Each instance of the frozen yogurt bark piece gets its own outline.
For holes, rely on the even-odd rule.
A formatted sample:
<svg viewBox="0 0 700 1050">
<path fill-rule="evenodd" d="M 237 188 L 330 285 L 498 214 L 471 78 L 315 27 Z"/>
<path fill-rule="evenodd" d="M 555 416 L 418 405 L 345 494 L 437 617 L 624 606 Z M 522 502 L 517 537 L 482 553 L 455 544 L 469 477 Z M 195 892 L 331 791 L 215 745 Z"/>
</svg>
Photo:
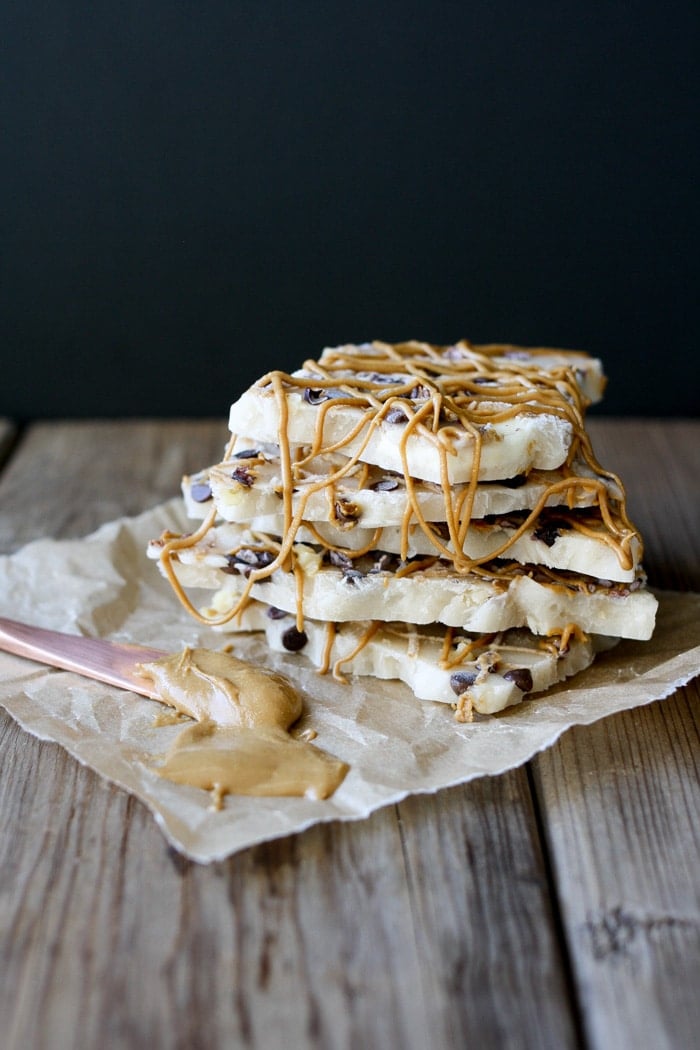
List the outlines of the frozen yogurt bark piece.
<svg viewBox="0 0 700 1050">
<path fill-rule="evenodd" d="M 325 350 L 319 362 L 307 361 L 303 368 L 291 374 L 276 371 L 263 377 L 230 407 L 229 428 L 234 435 L 253 434 L 262 442 L 278 442 L 283 451 L 291 445 L 311 445 L 315 452 L 335 450 L 390 471 L 441 484 L 510 478 L 536 469 L 553 470 L 566 461 L 574 439 L 583 428 L 582 416 L 595 386 L 596 367 L 587 355 L 545 350 L 519 351 L 515 348 L 473 347 L 465 343 L 450 347 L 437 347 L 422 343 L 374 344 Z"/>
<path fill-rule="evenodd" d="M 392 351 L 399 357 L 404 356 L 414 357 L 422 353 L 427 360 L 442 359 L 457 367 L 463 367 L 466 376 L 472 368 L 477 374 L 488 373 L 493 370 L 524 371 L 531 369 L 552 373 L 570 370 L 584 401 L 589 404 L 597 403 L 602 399 L 607 382 L 601 361 L 582 351 L 545 347 L 524 347 L 511 344 L 474 344 L 466 339 L 454 344 L 440 347 L 417 341 L 409 341 L 395 346 L 379 341 L 325 348 L 318 362 L 322 365 L 337 369 L 350 364 L 354 369 L 371 367 Z"/>
<path fill-rule="evenodd" d="M 406 512 L 407 486 L 402 474 L 358 463 L 343 475 L 350 460 L 337 454 L 316 457 L 295 473 L 292 508 L 295 513 L 303 503 L 303 519 L 312 522 L 332 520 L 335 502 L 342 508 L 351 508 L 354 521 L 366 528 L 402 524 Z M 278 451 L 264 451 L 250 438 L 238 444 L 239 452 L 228 460 L 183 478 L 182 489 L 188 515 L 195 519 L 205 517 L 214 502 L 221 517 L 229 521 L 246 521 L 256 516 L 279 513 L 283 488 L 282 472 Z M 546 505 L 581 507 L 595 505 L 601 485 L 612 500 L 621 499 L 621 490 L 614 480 L 597 475 L 585 462 L 576 461 L 568 471 L 534 471 L 505 481 L 482 482 L 475 489 L 471 515 L 476 518 L 533 509 L 549 490 Z M 441 484 L 414 481 L 413 496 L 425 520 L 438 522 L 446 519 L 446 500 Z M 453 485 L 448 498 L 452 505 L 465 499 L 467 485 Z M 341 478 L 333 483 L 330 499 L 328 477 L 339 473 Z"/>
<path fill-rule="evenodd" d="M 566 460 L 573 438 L 573 428 L 569 422 L 552 414 L 523 413 L 514 418 L 480 424 L 479 438 L 454 420 L 447 423 L 436 432 L 437 440 L 417 430 L 406 435 L 406 417 L 390 410 L 380 417 L 352 404 L 349 398 L 338 397 L 324 414 L 322 427 L 318 406 L 304 400 L 304 388 L 293 387 L 285 390 L 288 441 L 293 445 L 312 445 L 317 437 L 322 448 L 341 445 L 345 454 L 379 466 L 384 470 L 403 473 L 402 439 L 408 473 L 415 478 L 442 483 L 441 455 L 445 456 L 447 478 L 451 484 L 469 482 L 477 454 L 479 458 L 478 480 L 511 478 L 535 468 L 555 469 Z M 254 433 L 262 442 L 278 441 L 280 422 L 279 404 L 272 388 L 264 385 L 250 388 L 230 409 L 229 426 L 232 433 Z M 478 439 L 481 443 L 480 452 L 475 452 Z"/>
<path fill-rule="evenodd" d="M 456 705 L 459 716 L 473 710 L 481 714 L 495 714 L 589 667 L 597 652 L 613 647 L 618 639 L 572 634 L 568 639 L 559 634 L 544 640 L 525 630 L 512 630 L 493 635 L 469 635 L 432 625 L 418 627 L 400 623 L 321 623 L 307 618 L 302 633 L 296 629 L 294 616 L 254 601 L 247 606 L 237 624 L 237 630 L 264 630 L 271 650 L 297 654 L 319 670 L 341 678 L 350 675 L 403 681 L 419 699 Z"/>
<path fill-rule="evenodd" d="M 617 547 L 610 544 L 608 531 L 598 515 L 591 512 L 567 512 L 559 509 L 542 513 L 519 537 L 517 533 L 524 516 L 513 515 L 493 521 L 471 521 L 461 548 L 466 558 L 475 562 L 491 561 L 495 556 L 503 556 L 522 564 L 539 565 L 621 583 L 633 583 L 640 571 L 641 544 L 636 533 L 630 533 L 629 560 L 621 562 Z M 382 551 L 403 558 L 445 556 L 442 549 L 454 552 L 447 528 L 439 523 L 428 523 L 429 536 L 422 526 L 413 523 L 406 532 L 406 549 L 402 550 L 404 539 L 403 530 L 396 526 L 375 529 L 339 527 L 327 522 L 317 522 L 307 526 L 302 523 L 296 533 L 297 542 L 314 545 L 321 541 L 331 550 L 351 555 L 362 550 Z M 229 555 L 240 543 L 240 524 L 222 523 L 212 528 L 200 547 L 206 550 L 206 559 L 210 565 L 226 566 Z M 284 522 L 281 514 L 256 517 L 242 524 L 253 534 L 280 536 L 284 534 Z"/>
<path fill-rule="evenodd" d="M 270 570 L 276 541 L 261 535 L 246 535 L 242 529 L 239 548 L 226 567 L 211 563 L 219 553 L 207 548 L 207 537 L 194 546 L 186 547 L 170 557 L 170 569 L 183 588 L 206 588 L 217 592 L 211 604 L 221 616 L 236 608 L 244 591 L 262 602 L 321 621 L 376 620 L 426 624 L 436 622 L 470 631 L 489 633 L 524 626 L 535 633 L 545 635 L 573 623 L 586 633 L 647 640 L 653 632 L 657 603 L 653 595 L 645 590 L 642 576 L 629 584 L 617 584 L 531 566 L 494 563 L 465 575 L 456 574 L 451 566 L 433 558 L 417 560 L 397 569 L 386 568 L 382 555 L 367 570 L 361 562 L 351 569 L 325 563 L 321 551 L 310 545 L 295 542 L 292 549 L 295 571 Z M 149 544 L 149 556 L 158 560 L 162 549 L 161 540 Z M 251 584 L 247 577 L 263 572 L 265 576 Z"/>
</svg>

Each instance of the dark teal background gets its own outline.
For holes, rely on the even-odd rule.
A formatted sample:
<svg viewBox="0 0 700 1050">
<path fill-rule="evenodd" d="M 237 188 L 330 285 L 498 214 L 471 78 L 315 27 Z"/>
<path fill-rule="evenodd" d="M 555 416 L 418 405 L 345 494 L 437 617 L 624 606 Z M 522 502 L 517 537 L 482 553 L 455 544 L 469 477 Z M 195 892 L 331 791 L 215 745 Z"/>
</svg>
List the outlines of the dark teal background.
<svg viewBox="0 0 700 1050">
<path fill-rule="evenodd" d="M 328 344 L 369 338 L 498 341 L 578 347 L 603 357 L 610 376 L 605 412 L 695 415 L 698 410 L 697 193 L 698 7 L 690 3 L 467 3 L 149 2 L 4 4 L 0 40 L 2 106 L 0 342 L 3 356 L 0 414 L 21 419 L 62 415 L 226 415 L 228 405 L 256 376 L 273 367 L 290 368 Z"/>
</svg>

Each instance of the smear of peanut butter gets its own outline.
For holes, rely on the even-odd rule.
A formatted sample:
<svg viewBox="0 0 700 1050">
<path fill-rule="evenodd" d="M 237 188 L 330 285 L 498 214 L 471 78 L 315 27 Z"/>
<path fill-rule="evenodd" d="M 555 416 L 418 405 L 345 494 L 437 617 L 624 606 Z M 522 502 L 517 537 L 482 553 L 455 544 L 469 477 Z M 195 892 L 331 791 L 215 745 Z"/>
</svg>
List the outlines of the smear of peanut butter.
<svg viewBox="0 0 700 1050">
<path fill-rule="evenodd" d="M 163 703 L 196 720 L 177 736 L 157 773 L 177 783 L 188 784 L 211 792 L 215 808 L 220 808 L 222 797 L 227 793 L 263 796 L 303 796 L 319 799 L 328 798 L 341 783 L 348 770 L 347 765 L 303 740 L 291 738 L 288 730 L 302 713 L 302 699 L 285 676 L 219 651 L 186 647 L 182 652 L 153 662 L 140 665 L 140 673 L 154 684 Z"/>
<path fill-rule="evenodd" d="M 185 647 L 181 652 L 156 661 L 140 665 L 140 672 L 153 683 L 163 702 L 198 721 L 209 720 L 220 726 L 265 727 L 275 726 L 286 731 L 302 713 L 302 700 L 295 688 L 283 675 L 266 668 L 256 666 L 229 653 L 201 648 Z"/>
<path fill-rule="evenodd" d="M 333 794 L 348 770 L 347 765 L 303 740 L 295 739 L 282 729 L 272 727 L 252 728 L 216 726 L 212 721 L 189 725 L 179 734 L 158 771 L 161 776 L 178 783 L 191 785 L 211 792 L 215 808 L 219 808 L 222 796 L 226 794 L 265 796 L 302 796 L 322 800 Z"/>
</svg>

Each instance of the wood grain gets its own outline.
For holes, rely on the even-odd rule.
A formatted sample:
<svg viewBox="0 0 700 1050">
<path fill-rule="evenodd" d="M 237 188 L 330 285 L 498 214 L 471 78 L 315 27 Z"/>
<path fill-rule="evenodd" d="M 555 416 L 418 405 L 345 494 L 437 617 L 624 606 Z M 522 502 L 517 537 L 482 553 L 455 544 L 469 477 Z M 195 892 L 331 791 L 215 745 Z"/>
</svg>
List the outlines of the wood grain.
<svg viewBox="0 0 700 1050">
<path fill-rule="evenodd" d="M 70 537 L 84 535 L 102 523 L 124 515 L 133 515 L 179 494 L 179 477 L 219 459 L 227 439 L 226 425 L 210 421 L 77 421 L 59 424 L 41 423 L 28 428 L 0 481 L 0 552 L 7 553 L 40 536 Z"/>
<path fill-rule="evenodd" d="M 611 718 L 591 727 L 572 730 L 534 762 L 535 780 L 588 1041 L 591 1047 L 635 1046 L 679 1050 L 695 1044 L 700 1023 L 700 879 L 700 836 L 696 819 L 700 808 L 700 693 L 697 680 L 667 700 Z M 700 424 L 688 422 L 630 421 L 599 421 L 593 429 L 599 458 L 619 471 L 627 484 L 631 513 L 646 539 L 646 564 L 652 583 L 674 589 L 700 589 L 700 566 L 696 538 L 700 514 Z"/>
<path fill-rule="evenodd" d="M 700 561 L 697 538 L 700 519 L 700 422 L 685 420 L 592 420 L 589 425 L 596 453 L 605 466 L 619 473 L 626 486 L 630 515 L 645 539 L 645 566 L 652 585 L 671 589 L 700 591 Z"/>
<path fill-rule="evenodd" d="M 568 1002 L 566 962 L 551 936 L 555 923 L 526 773 L 523 768 L 503 776 L 490 778 L 431 797 L 411 797 L 398 807 L 411 896 L 411 914 L 426 985 L 424 994 L 432 1036 L 425 1045 L 519 1047 L 567 1047 L 577 1045 L 576 1019 Z M 445 1009 L 450 995 L 454 997 L 453 1009 Z"/>
<path fill-rule="evenodd" d="M 353 1047 L 449 1048 L 471 1042 L 481 1047 L 574 1047 L 579 1041 L 541 843 L 525 770 L 405 803 L 357 824 L 334 824 L 250 850 L 209 868 L 191 864 L 169 850 L 145 807 L 74 762 L 59 747 L 29 738 L 3 714 L 0 724 L 0 903 L 0 1007 L 8 1050 L 110 1047 Z M 0 480 L 0 543 L 7 551 L 41 534 L 77 535 L 120 513 L 135 513 L 177 492 L 179 474 L 215 459 L 221 448 L 219 427 L 208 423 L 79 423 L 30 427 Z"/>
</svg>

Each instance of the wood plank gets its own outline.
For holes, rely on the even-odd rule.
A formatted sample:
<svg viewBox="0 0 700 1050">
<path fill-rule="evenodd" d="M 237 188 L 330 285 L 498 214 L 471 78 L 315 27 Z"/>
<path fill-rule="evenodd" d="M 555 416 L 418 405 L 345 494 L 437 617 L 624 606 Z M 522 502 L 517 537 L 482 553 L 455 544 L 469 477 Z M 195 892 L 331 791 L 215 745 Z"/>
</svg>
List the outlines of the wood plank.
<svg viewBox="0 0 700 1050">
<path fill-rule="evenodd" d="M 228 433 L 224 422 L 190 421 L 78 421 L 59 424 L 42 423 L 29 427 L 2 478 L 0 510 L 0 553 L 7 553 L 39 536 L 71 537 L 83 535 L 105 522 L 123 515 L 134 515 L 179 493 L 179 477 L 221 457 Z"/>
<path fill-rule="evenodd" d="M 245 852 L 228 863 L 205 868 L 182 860 L 168 849 L 146 810 L 123 792 L 113 789 L 77 766 L 57 747 L 47 746 L 29 760 L 32 787 L 18 801 L 10 783 L 1 809 L 3 823 L 15 819 L 1 837 L 10 854 L 3 858 L 3 915 L 14 916 L 3 938 L 3 981 L 0 987 L 0 1013 L 14 1021 L 6 1047 L 99 1047 L 107 1034 L 110 1047 L 155 1045 L 230 1047 L 393 1045 L 428 1046 L 420 998 L 408 994 L 418 983 L 418 962 L 410 926 L 401 921 L 409 909 L 397 827 L 391 809 L 369 820 L 362 829 L 318 827 L 307 834 Z M 377 863 L 390 851 L 399 863 Z M 13 824 L 22 832 L 12 840 Z"/>
<path fill-rule="evenodd" d="M 697 533 L 700 514 L 700 421 L 682 420 L 623 420 L 591 420 L 590 428 L 596 453 L 604 465 L 619 473 L 626 487 L 630 514 L 645 539 L 645 565 L 651 585 L 678 590 L 700 590 L 700 559 L 697 553 Z"/>
<path fill-rule="evenodd" d="M 578 1045 L 576 1019 L 568 1003 L 566 961 L 551 934 L 556 922 L 550 904 L 550 890 L 540 849 L 526 770 L 522 768 L 506 775 L 484 779 L 431 797 L 414 796 L 401 803 L 399 810 L 411 897 L 412 922 L 423 967 L 423 991 L 432 1037 L 429 1046 L 458 1046 L 564 1048 Z"/>
<path fill-rule="evenodd" d="M 0 956 L 5 962 L 0 990 L 0 1016 L 11 1018 L 9 1048 L 140 1046 L 354 1047 L 359 1045 L 441 1050 L 471 1039 L 482 1047 L 571 1047 L 577 1043 L 533 811 L 524 770 L 383 810 L 366 822 L 326 826 L 248 851 L 210 868 L 187 863 L 169 850 L 145 807 L 81 767 L 57 747 L 28 738 L 5 716 L 0 719 L 0 748 L 11 758 L 0 764 Z M 0 485 L 0 537 L 7 550 L 41 534 L 77 535 L 122 512 L 134 513 L 175 492 L 180 473 L 218 456 L 219 429 L 211 424 L 44 424 L 29 430 Z"/>
<path fill-rule="evenodd" d="M 700 973 L 700 907 L 697 875 L 700 859 L 700 837 L 697 826 L 700 797 L 698 773 L 700 693 L 695 684 L 670 701 L 603 721 L 589 730 L 569 732 L 559 746 L 537 759 L 536 775 L 577 985 L 591 1047 L 634 1046 L 679 1050 L 694 1045 L 700 1021 L 697 990 Z"/>
<path fill-rule="evenodd" d="M 697 679 L 670 699 L 571 732 L 534 762 L 535 780 L 559 895 L 559 901 L 590 1047 L 635 1046 L 678 1050 L 695 1044 L 700 1026 L 700 887 L 699 778 L 700 692 Z M 594 436 L 601 460 L 619 470 L 628 488 L 632 515 L 646 537 L 646 565 L 653 583 L 663 587 L 700 589 L 700 565 L 696 543 L 700 494 L 697 483 L 700 448 L 700 422 L 597 421 Z"/>
</svg>

